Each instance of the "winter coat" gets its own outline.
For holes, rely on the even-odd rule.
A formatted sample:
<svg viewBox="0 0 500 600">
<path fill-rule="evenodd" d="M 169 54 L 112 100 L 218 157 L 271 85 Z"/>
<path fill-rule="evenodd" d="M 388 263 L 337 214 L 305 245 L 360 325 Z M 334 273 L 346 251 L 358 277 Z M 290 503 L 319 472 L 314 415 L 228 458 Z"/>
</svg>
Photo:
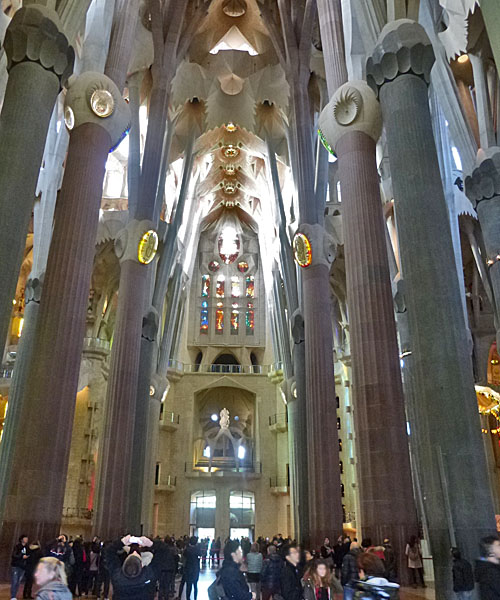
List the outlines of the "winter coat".
<svg viewBox="0 0 500 600">
<path fill-rule="evenodd" d="M 249 573 L 261 573 L 262 568 L 263 564 L 263 555 L 259 552 L 249 552 L 246 557 L 248 570 Z"/>
<path fill-rule="evenodd" d="M 12 555 L 11 564 L 12 567 L 20 568 L 24 570 L 26 567 L 26 563 L 28 559 L 22 557 L 26 555 L 29 555 L 29 551 L 28 547 L 23 545 L 22 543 L 18 543 L 14 548 Z"/>
<path fill-rule="evenodd" d="M 175 550 L 173 546 L 167 546 L 164 555 L 164 561 L 162 565 L 161 564 L 162 571 L 171 572 L 175 573 L 177 569 L 176 555 Z"/>
<path fill-rule="evenodd" d="M 384 561 L 386 572 L 387 577 L 390 581 L 394 581 L 397 577 L 397 562 L 395 553 L 393 548 L 391 544 L 384 544 Z"/>
<path fill-rule="evenodd" d="M 466 559 L 454 559 L 452 568 L 453 580 L 453 588 L 454 592 L 461 592 L 472 591 L 474 588 L 474 577 L 471 564 Z"/>
<path fill-rule="evenodd" d="M 153 558 L 150 564 L 143 567 L 141 572 L 137 577 L 133 578 L 126 577 L 122 570 L 122 561 L 118 554 L 124 547 L 120 539 L 106 547 L 104 551 L 104 555 L 106 563 L 106 567 L 109 571 L 113 588 L 113 600 L 153 600 L 156 593 L 156 586 L 161 574 L 162 565 L 164 561 L 164 554 L 166 547 L 162 542 L 155 542 L 152 548 Z"/>
<path fill-rule="evenodd" d="M 60 582 L 53 581 L 46 584 L 39 589 L 36 595 L 36 600 L 72 600 L 73 596 L 67 586 Z"/>
<path fill-rule="evenodd" d="M 312 580 L 308 579 L 309 580 L 303 581 L 304 595 L 304 600 L 316 600 L 316 592 L 314 584 Z M 338 580 L 333 576 L 332 576 L 329 588 L 328 589 L 329 594 L 329 598 L 333 599 L 335 594 L 342 593 L 343 589 Z"/>
<path fill-rule="evenodd" d="M 304 596 L 301 579 L 298 569 L 291 564 L 289 560 L 285 560 L 285 564 L 282 569 L 281 576 L 281 595 L 287 600 L 303 600 Z"/>
<path fill-rule="evenodd" d="M 270 590 L 274 593 L 278 593 L 280 589 L 281 572 L 283 567 L 283 559 L 277 554 L 273 554 L 264 560 L 261 573 L 261 586 L 263 589 Z"/>
<path fill-rule="evenodd" d="M 27 575 L 32 575 L 34 572 L 38 563 L 43 556 L 43 553 L 39 545 L 29 545 L 29 555 L 25 562 L 26 562 L 25 571 Z"/>
<path fill-rule="evenodd" d="M 334 546 L 333 551 L 333 558 L 334 564 L 336 568 L 341 568 L 343 560 L 346 554 L 346 548 L 344 543 L 338 543 Z"/>
<path fill-rule="evenodd" d="M 184 552 L 184 566 L 183 575 L 186 580 L 196 580 L 199 578 L 200 568 L 200 560 L 201 550 L 199 545 L 194 545 L 196 546 L 189 545 Z"/>
<path fill-rule="evenodd" d="M 500 597 L 500 565 L 495 564 L 486 560 L 477 560 L 475 568 L 475 578 L 479 585 L 480 597 L 481 600 L 498 600 Z"/>
<path fill-rule="evenodd" d="M 222 567 L 219 572 L 220 582 L 224 590 L 227 600 L 252 600 L 252 596 L 245 578 L 239 567 L 240 566 L 231 559 L 225 559 Z"/>
<path fill-rule="evenodd" d="M 345 555 L 342 565 L 341 578 L 341 582 L 343 586 L 356 580 L 359 578 L 359 571 L 358 567 L 357 562 L 358 557 L 361 551 L 359 548 L 355 548 Z"/>
</svg>

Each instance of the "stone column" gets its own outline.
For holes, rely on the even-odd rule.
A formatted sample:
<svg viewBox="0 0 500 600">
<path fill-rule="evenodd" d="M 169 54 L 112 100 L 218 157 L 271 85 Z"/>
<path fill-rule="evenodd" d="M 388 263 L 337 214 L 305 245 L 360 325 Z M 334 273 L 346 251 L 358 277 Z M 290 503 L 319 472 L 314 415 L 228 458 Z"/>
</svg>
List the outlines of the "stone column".
<svg viewBox="0 0 500 600">
<path fill-rule="evenodd" d="M 0 200 L 0 221 L 2 228 L 0 239 L 0 316 L 0 345 L 2 349 L 6 338 L 12 311 L 12 300 L 17 282 L 33 207 L 36 186 L 42 159 L 49 122 L 58 93 L 73 70 L 74 52 L 61 31 L 57 14 L 53 10 L 37 5 L 30 5 L 17 11 L 7 29 L 4 42 L 4 47 L 8 60 L 9 76 L 0 118 L 0 188 L 2 192 Z"/>
<path fill-rule="evenodd" d="M 302 280 L 304 301 L 305 351 L 306 392 L 305 400 L 307 419 L 309 530 L 311 547 L 315 548 L 321 545 L 326 534 L 333 539 L 343 531 L 338 436 L 337 432 L 333 351 L 329 273 L 334 254 L 331 238 L 320 224 L 300 226 L 294 238 L 294 250 L 297 261 L 302 268 Z"/>
<path fill-rule="evenodd" d="M 354 417 L 356 434 L 360 507 L 359 521 L 362 535 L 380 543 L 386 537 L 390 538 L 398 555 L 400 581 L 407 582 L 405 547 L 409 537 L 417 534 L 416 510 L 413 495 L 405 412 L 385 229 L 376 160 L 376 143 L 381 133 L 382 121 L 379 103 L 372 91 L 364 81 L 352 81 L 340 87 L 320 116 L 319 126 L 327 141 L 337 153 L 342 195 L 342 212 L 352 368 Z"/>
<path fill-rule="evenodd" d="M 411 340 L 412 362 L 415 366 L 416 416 L 412 429 L 419 458 L 421 486 L 434 564 L 438 597 L 451 597 L 449 546 L 458 545 L 467 559 L 472 560 L 477 556 L 477 539 L 496 528 L 482 442 L 472 368 L 461 301 L 448 216 L 432 129 L 427 87 L 434 56 L 431 44 L 423 28 L 412 20 L 402 19 L 384 26 L 372 56 L 367 61 L 367 77 L 370 87 L 379 94 L 386 131 L 393 185 L 399 241 Z"/>
<path fill-rule="evenodd" d="M 479 149 L 476 166 L 471 175 L 467 176 L 465 180 L 465 187 L 466 193 L 476 209 L 482 232 L 487 255 L 485 257 L 494 298 L 495 318 L 495 325 L 497 333 L 497 347 L 500 348 L 500 147 L 495 146 L 485 150 Z"/>
<path fill-rule="evenodd" d="M 121 233 L 115 244 L 115 249 L 121 264 L 120 287 L 120 294 L 126 293 L 127 297 L 118 303 L 106 401 L 106 421 L 108 425 L 104 434 L 99 473 L 100 477 L 98 512 L 95 529 L 104 539 L 110 539 L 124 531 L 129 525 L 129 496 L 134 426 L 136 412 L 137 380 L 140 358 L 140 344 L 142 329 L 142 317 L 148 294 L 146 283 L 148 279 L 148 270 L 155 255 L 158 243 L 158 237 L 152 222 L 132 220 Z"/>
<path fill-rule="evenodd" d="M 495 60 L 497 70 L 500 74 L 500 7 L 497 0 L 481 0 L 480 5 L 492 50 Z"/>
<path fill-rule="evenodd" d="M 105 166 L 109 150 L 122 136 L 128 125 L 128 107 L 113 82 L 99 73 L 88 72 L 75 79 L 70 85 L 65 101 L 65 120 L 71 131 L 65 174 L 55 211 L 53 237 L 49 252 L 30 369 L 23 397 L 15 399 L 21 403 L 22 434 L 18 432 L 1 539 L 9 548 L 21 529 L 35 539 L 51 539 L 59 532 L 63 503 L 83 340 L 85 329 L 86 309 L 92 269 Z M 30 481 L 30 493 L 26 493 L 26 481 Z"/>
</svg>

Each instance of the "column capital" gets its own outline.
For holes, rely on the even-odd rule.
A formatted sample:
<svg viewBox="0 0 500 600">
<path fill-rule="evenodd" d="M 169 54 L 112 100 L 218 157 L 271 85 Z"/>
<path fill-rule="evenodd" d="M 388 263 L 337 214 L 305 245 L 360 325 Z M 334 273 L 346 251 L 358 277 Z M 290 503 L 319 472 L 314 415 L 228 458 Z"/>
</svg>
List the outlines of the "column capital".
<svg viewBox="0 0 500 600">
<path fill-rule="evenodd" d="M 333 262 L 336 252 L 333 238 L 321 224 L 302 224 L 299 227 L 293 239 L 293 247 L 295 260 L 301 267 L 306 269 L 311 266 L 325 265 L 329 268 Z"/>
<path fill-rule="evenodd" d="M 356 131 L 364 133 L 369 136 L 376 142 L 380 136 L 382 128 L 382 118 L 380 105 L 375 94 L 365 81 L 355 80 L 346 83 L 339 87 L 321 113 L 318 124 L 320 135 L 335 152 L 338 141 L 347 133 Z"/>
<path fill-rule="evenodd" d="M 70 131 L 79 126 L 88 123 L 93 123 L 103 128 L 108 132 L 111 141 L 110 148 L 116 147 L 130 128 L 131 115 L 130 110 L 114 82 L 108 77 L 101 73 L 88 71 L 76 77 L 71 77 L 68 83 L 68 91 L 66 95 L 64 107 L 64 114 L 66 126 Z"/>
<path fill-rule="evenodd" d="M 158 401 L 159 402 L 163 402 L 167 395 L 170 388 L 170 383 L 168 379 L 159 375 L 156 373 L 154 373 L 151 379 L 149 394 L 150 398 Z"/>
<path fill-rule="evenodd" d="M 366 65 L 367 83 L 377 95 L 384 83 L 389 82 L 404 74 L 412 74 L 422 78 L 428 84 L 430 80 L 430 74 L 435 58 L 433 47 L 423 27 L 415 21 L 408 19 L 401 19 L 388 23 L 382 30 L 372 54 L 368 59 Z"/>
<path fill-rule="evenodd" d="M 42 290 L 42 283 L 43 277 L 30 277 L 27 281 L 25 288 L 25 304 L 32 302 L 39 303 L 41 298 Z"/>
<path fill-rule="evenodd" d="M 488 200 L 495 196 L 500 196 L 500 147 L 494 146 L 486 150 L 480 149 L 477 154 L 476 165 L 471 174 L 465 178 L 465 191 L 467 196 L 475 207 L 483 200 Z"/>
<path fill-rule="evenodd" d="M 142 332 L 142 338 L 150 342 L 156 342 L 159 326 L 159 320 L 160 322 L 158 311 L 151 305 L 143 317 Z"/>
<path fill-rule="evenodd" d="M 24 62 L 34 62 L 39 64 L 45 69 L 54 73 L 63 86 L 73 71 L 75 54 L 62 30 L 57 12 L 46 7 L 34 3 L 20 9 L 16 12 L 5 33 L 4 46 L 8 61 L 7 68 L 9 72 L 18 64 Z"/>
<path fill-rule="evenodd" d="M 158 246 L 158 235 L 154 225 L 151 221 L 145 220 L 140 221 L 133 219 L 127 225 L 117 236 L 115 242 L 115 252 L 121 263 L 125 261 L 130 260 L 146 265 L 153 261 L 156 254 Z"/>
</svg>

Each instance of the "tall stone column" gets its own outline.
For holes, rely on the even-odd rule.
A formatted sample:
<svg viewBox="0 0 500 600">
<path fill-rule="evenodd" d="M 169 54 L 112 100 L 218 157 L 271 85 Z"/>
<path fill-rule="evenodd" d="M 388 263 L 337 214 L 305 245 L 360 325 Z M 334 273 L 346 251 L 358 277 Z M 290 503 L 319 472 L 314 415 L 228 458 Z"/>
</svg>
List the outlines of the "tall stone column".
<svg viewBox="0 0 500 600">
<path fill-rule="evenodd" d="M 495 60 L 497 70 L 500 74 L 500 6 L 496 0 L 481 0 L 480 5 L 492 50 Z"/>
<path fill-rule="evenodd" d="M 485 150 L 479 149 L 476 166 L 471 175 L 467 176 L 465 180 L 465 187 L 466 193 L 476 209 L 482 232 L 487 255 L 486 262 L 489 272 L 489 276 L 495 302 L 495 325 L 497 333 L 497 347 L 500 348 L 500 147 L 495 146 Z"/>
<path fill-rule="evenodd" d="M 473 560 L 477 553 L 477 539 L 496 528 L 482 442 L 472 368 L 460 295 L 448 214 L 442 186 L 429 108 L 427 87 L 434 56 L 431 44 L 423 28 L 412 20 L 402 19 L 386 25 L 367 64 L 367 82 L 379 96 L 386 130 L 398 228 L 402 273 L 405 283 L 405 299 L 408 313 L 417 406 L 413 407 L 416 420 L 412 425 L 421 471 L 419 475 L 433 558 L 438 597 L 451 597 L 450 546 L 458 545 L 467 559 Z"/>
<path fill-rule="evenodd" d="M 30 5 L 17 11 L 7 29 L 4 42 L 4 47 L 8 60 L 7 67 L 9 74 L 0 120 L 0 221 L 2 228 L 0 239 L 0 316 L 0 348 L 5 342 L 11 316 L 13 298 L 23 254 L 34 201 L 35 191 L 42 159 L 49 122 L 57 96 L 73 69 L 74 52 L 61 30 L 58 16 L 54 11 L 40 5 Z"/>
<path fill-rule="evenodd" d="M 49 252 L 29 373 L 23 397 L 17 399 L 21 404 L 22 433 L 18 433 L 0 543 L 10 548 L 22 529 L 35 539 L 46 540 L 55 537 L 59 530 L 63 504 L 84 332 L 88 297 L 106 161 L 110 149 L 122 136 L 129 123 L 128 107 L 113 82 L 103 74 L 88 72 L 73 80 L 66 95 L 65 110 L 66 124 L 71 131 L 64 179 L 55 212 L 53 237 Z M 26 481 L 30 481 L 30 493 L 26 493 Z"/>
<path fill-rule="evenodd" d="M 137 392 L 137 377 L 140 360 L 140 344 L 142 329 L 142 317 L 147 298 L 148 292 L 145 282 L 157 249 L 158 237 L 152 222 L 132 220 L 121 233 L 116 242 L 115 249 L 121 264 L 120 287 L 120 294 L 127 293 L 128 297 L 118 303 L 106 401 L 106 421 L 108 425 L 104 433 L 103 448 L 101 455 L 99 497 L 96 530 L 103 538 L 108 539 L 118 535 L 129 526 L 129 492 Z"/>
<path fill-rule="evenodd" d="M 311 548 L 320 547 L 326 534 L 332 538 L 342 533 L 342 511 L 338 435 L 337 431 L 333 354 L 333 338 L 331 324 L 331 310 L 329 273 L 334 254 L 331 238 L 320 224 L 305 224 L 300 226 L 294 238 L 294 249 L 297 262 L 302 268 L 302 280 L 304 301 L 305 351 L 307 431 L 308 467 L 309 532 Z"/>
<path fill-rule="evenodd" d="M 320 116 L 319 127 L 338 157 L 338 172 L 341 183 L 345 259 L 352 369 L 354 417 L 356 437 L 360 506 L 359 519 L 362 535 L 381 542 L 386 537 L 391 539 L 398 556 L 400 578 L 404 583 L 407 578 L 405 548 L 409 537 L 417 533 L 416 509 L 413 494 L 405 412 L 385 229 L 376 160 L 376 144 L 381 132 L 382 122 L 380 106 L 373 92 L 364 81 L 354 81 L 345 84 L 338 89 Z"/>
</svg>

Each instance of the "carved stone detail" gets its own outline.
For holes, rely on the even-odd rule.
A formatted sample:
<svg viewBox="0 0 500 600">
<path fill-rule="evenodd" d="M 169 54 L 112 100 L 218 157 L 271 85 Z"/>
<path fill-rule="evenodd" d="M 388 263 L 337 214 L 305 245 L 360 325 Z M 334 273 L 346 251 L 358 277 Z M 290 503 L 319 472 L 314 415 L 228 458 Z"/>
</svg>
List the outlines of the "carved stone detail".
<svg viewBox="0 0 500 600">
<path fill-rule="evenodd" d="M 432 45 L 423 27 L 411 19 L 400 19 L 389 23 L 382 30 L 378 42 L 373 51 L 372 56 L 368 58 L 366 68 L 368 84 L 377 95 L 383 84 L 394 79 L 400 75 L 407 74 L 413 74 L 423 78 L 427 84 L 430 80 L 430 74 L 435 58 Z"/>
<path fill-rule="evenodd" d="M 25 289 L 25 303 L 34 302 L 39 303 L 41 298 L 42 288 L 42 279 L 37 277 L 33 278 L 29 278 L 26 284 Z"/>
<path fill-rule="evenodd" d="M 63 86 L 73 71 L 75 55 L 74 50 L 69 44 L 67 39 L 61 29 L 57 13 L 45 6 L 30 4 L 16 12 L 5 33 L 4 47 L 8 60 L 7 69 L 9 71 L 18 64 L 24 62 L 37 62 L 45 69 L 54 73 Z"/>
<path fill-rule="evenodd" d="M 465 188 L 466 194 L 475 207 L 483 200 L 490 199 L 495 196 L 500 196 L 500 147 L 494 146 L 486 150 L 480 149 L 478 153 L 475 168 L 470 175 L 465 178 Z"/>
<path fill-rule="evenodd" d="M 111 147 L 117 146 L 130 126 L 130 110 L 114 82 L 108 77 L 101 73 L 88 71 L 77 77 L 72 77 L 69 81 L 68 91 L 65 100 L 65 117 L 68 128 L 73 129 L 85 123 L 93 123 L 102 127 L 109 133 L 111 140 Z M 111 107 L 109 116 L 102 116 L 93 111 L 91 102 L 95 92 L 106 92 L 110 94 Z"/>
<path fill-rule="evenodd" d="M 382 119 L 380 105 L 372 89 L 363 81 L 351 81 L 343 85 L 337 90 L 323 110 L 319 119 L 319 129 L 330 146 L 335 150 L 337 143 L 344 134 L 351 131 L 360 131 L 368 135 L 377 141 L 380 136 L 382 128 Z"/>
</svg>

